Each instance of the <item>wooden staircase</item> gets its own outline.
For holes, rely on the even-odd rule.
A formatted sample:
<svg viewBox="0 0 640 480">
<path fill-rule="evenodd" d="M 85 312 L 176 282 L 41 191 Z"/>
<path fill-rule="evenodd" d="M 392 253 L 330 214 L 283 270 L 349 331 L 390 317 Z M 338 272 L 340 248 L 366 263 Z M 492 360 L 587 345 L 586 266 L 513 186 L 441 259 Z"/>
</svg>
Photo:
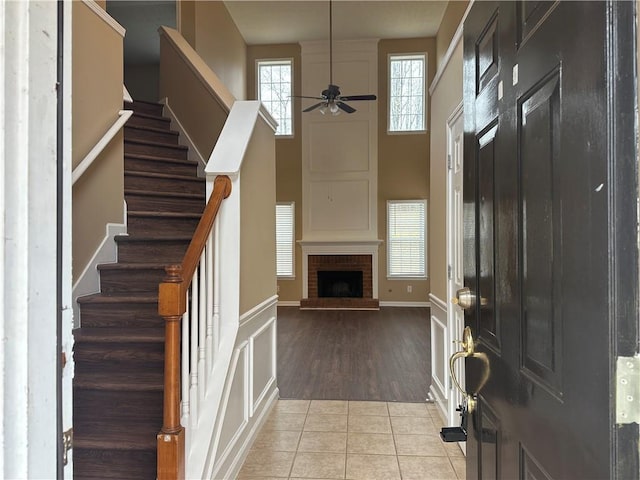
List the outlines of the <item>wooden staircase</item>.
<svg viewBox="0 0 640 480">
<path fill-rule="evenodd" d="M 156 436 L 162 425 L 164 341 L 164 322 L 158 314 L 158 285 L 164 279 L 166 265 L 180 263 L 205 205 L 205 180 L 197 176 L 197 163 L 187 159 L 187 148 L 178 144 L 178 133 L 170 130 L 170 121 L 162 116 L 162 105 L 140 102 L 125 105 L 135 111 L 124 130 L 124 191 L 127 204 L 127 235 L 117 236 L 118 263 L 99 265 L 101 293 L 79 298 L 82 326 L 74 332 L 75 340 L 74 354 L 75 366 L 73 409 L 74 434 L 73 457 L 75 479 L 156 479 Z"/>
</svg>

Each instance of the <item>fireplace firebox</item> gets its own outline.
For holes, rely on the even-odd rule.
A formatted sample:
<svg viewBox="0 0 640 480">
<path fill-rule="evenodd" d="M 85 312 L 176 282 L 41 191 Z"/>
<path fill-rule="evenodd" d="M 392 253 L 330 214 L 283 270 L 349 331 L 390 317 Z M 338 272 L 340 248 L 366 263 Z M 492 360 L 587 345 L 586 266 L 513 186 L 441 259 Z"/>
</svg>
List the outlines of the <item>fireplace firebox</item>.
<svg viewBox="0 0 640 480">
<path fill-rule="evenodd" d="M 318 297 L 322 298 L 326 297 L 353 298 L 363 298 L 363 271 L 318 271 Z"/>
</svg>

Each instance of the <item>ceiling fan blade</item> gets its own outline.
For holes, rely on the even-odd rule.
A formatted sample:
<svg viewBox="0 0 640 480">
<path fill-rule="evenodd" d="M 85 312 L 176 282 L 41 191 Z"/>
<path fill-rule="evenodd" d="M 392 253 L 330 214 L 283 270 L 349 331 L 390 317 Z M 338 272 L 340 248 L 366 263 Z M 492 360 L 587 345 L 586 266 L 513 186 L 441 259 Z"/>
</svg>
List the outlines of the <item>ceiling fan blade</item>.
<svg viewBox="0 0 640 480">
<path fill-rule="evenodd" d="M 307 108 L 302 111 L 304 112 L 309 112 L 316 109 L 317 108 L 322 106 L 326 102 L 320 102 Z"/>
<path fill-rule="evenodd" d="M 337 101 L 336 104 L 340 109 L 348 113 L 353 113 L 357 110 L 352 107 L 341 101 Z"/>
<path fill-rule="evenodd" d="M 292 95 L 291 94 L 290 98 L 302 98 L 313 99 L 324 100 L 326 99 L 322 97 L 310 96 Z"/>
<path fill-rule="evenodd" d="M 371 100 L 375 100 L 377 99 L 376 95 L 375 95 L 369 94 L 371 95 L 362 95 L 344 96 L 340 96 L 339 99 L 343 101 L 354 101 Z"/>
</svg>

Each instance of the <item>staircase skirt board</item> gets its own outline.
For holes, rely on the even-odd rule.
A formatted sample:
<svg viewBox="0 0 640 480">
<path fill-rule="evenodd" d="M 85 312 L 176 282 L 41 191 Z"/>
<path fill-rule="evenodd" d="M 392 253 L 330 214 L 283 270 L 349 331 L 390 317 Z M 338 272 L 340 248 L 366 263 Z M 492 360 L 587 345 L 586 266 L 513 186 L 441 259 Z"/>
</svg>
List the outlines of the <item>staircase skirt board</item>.
<svg viewBox="0 0 640 480">
<path fill-rule="evenodd" d="M 158 286 L 165 276 L 165 266 L 181 262 L 205 205 L 205 180 L 197 177 L 197 163 L 187 160 L 188 149 L 179 144 L 179 134 L 170 130 L 170 120 L 162 116 L 163 105 L 136 101 L 124 107 L 135 111 L 124 130 L 125 157 L 124 166 L 125 199 L 128 205 L 127 234 L 115 237 L 118 253 L 118 263 L 98 265 L 101 292 L 78 299 L 82 326 L 75 331 L 74 355 L 75 364 L 74 393 L 74 479 L 151 479 L 156 477 L 156 436 L 162 425 L 164 351 L 164 321 L 158 314 Z"/>
</svg>

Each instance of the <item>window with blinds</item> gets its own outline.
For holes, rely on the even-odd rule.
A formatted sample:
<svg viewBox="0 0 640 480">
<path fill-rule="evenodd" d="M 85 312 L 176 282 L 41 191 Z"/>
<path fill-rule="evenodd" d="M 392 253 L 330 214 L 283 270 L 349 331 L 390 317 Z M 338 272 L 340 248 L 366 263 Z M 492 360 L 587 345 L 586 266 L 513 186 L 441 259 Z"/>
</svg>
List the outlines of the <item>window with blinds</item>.
<svg viewBox="0 0 640 480">
<path fill-rule="evenodd" d="M 294 278 L 294 244 L 295 239 L 294 216 L 295 211 L 294 206 L 294 202 L 276 203 L 276 258 L 277 276 L 281 278 Z"/>
<path fill-rule="evenodd" d="M 387 201 L 387 277 L 392 278 L 426 278 L 426 200 L 413 200 L 409 201 Z"/>
</svg>

